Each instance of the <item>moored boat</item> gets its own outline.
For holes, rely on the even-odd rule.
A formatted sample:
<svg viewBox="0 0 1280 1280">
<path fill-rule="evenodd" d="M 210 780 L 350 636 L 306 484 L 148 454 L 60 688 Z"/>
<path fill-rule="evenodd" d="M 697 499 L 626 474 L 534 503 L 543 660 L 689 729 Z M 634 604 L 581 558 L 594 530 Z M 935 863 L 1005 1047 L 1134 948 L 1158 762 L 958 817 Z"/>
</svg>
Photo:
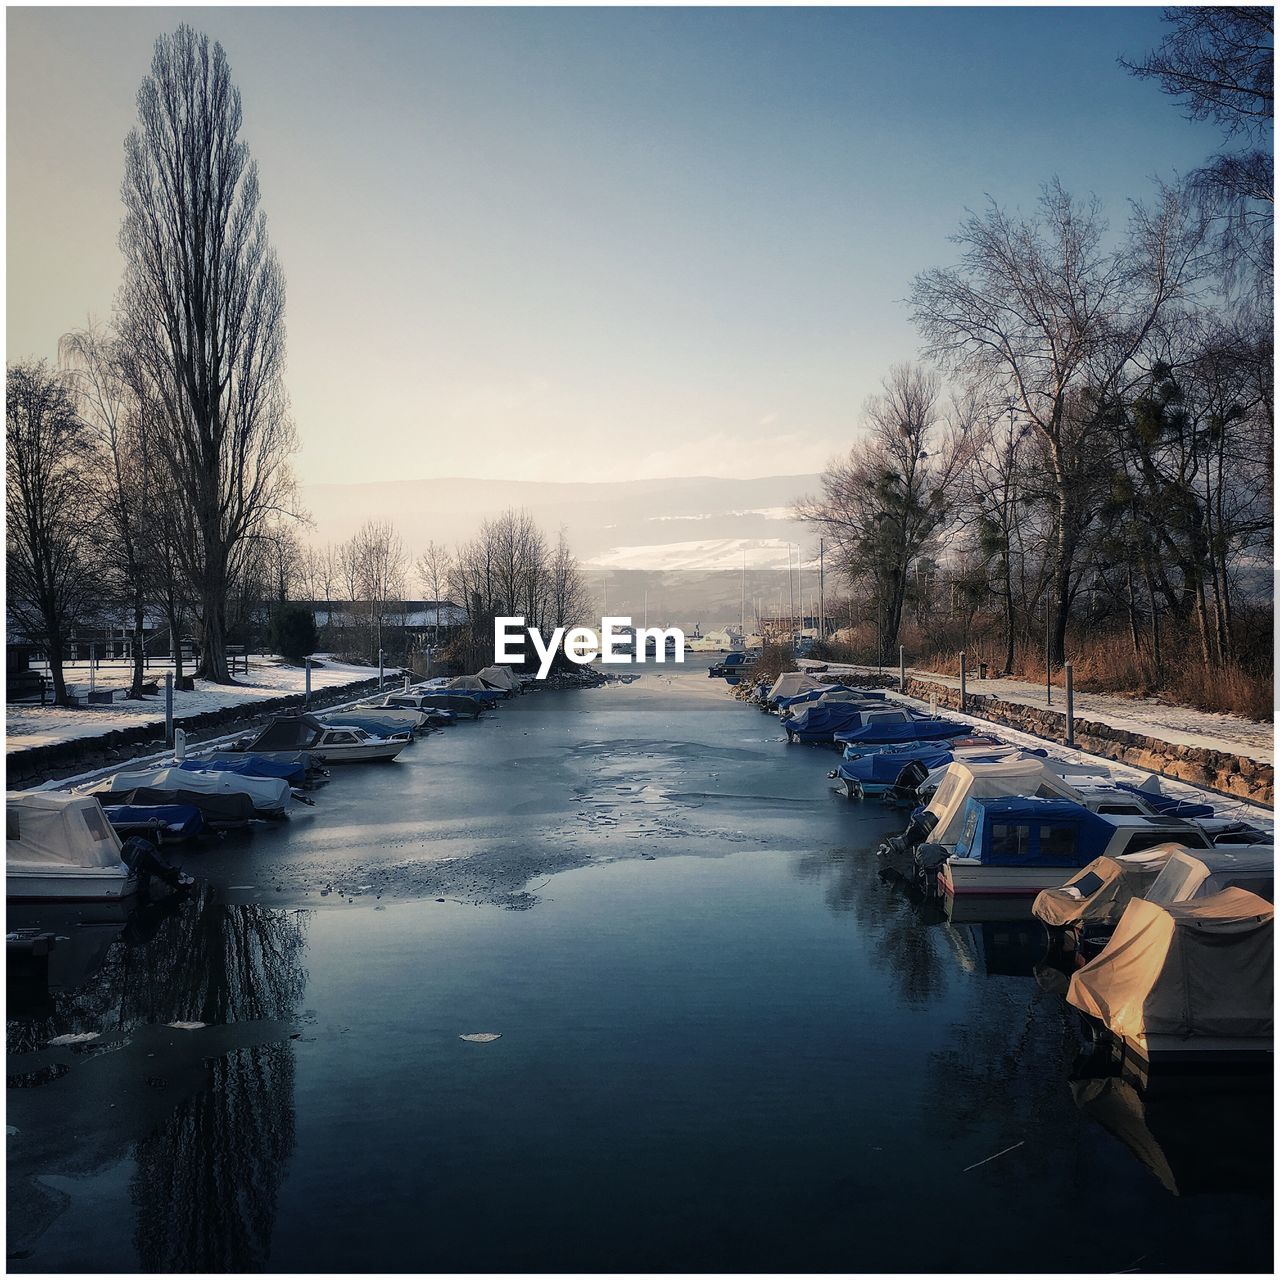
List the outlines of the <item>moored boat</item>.
<svg viewBox="0 0 1280 1280">
<path fill-rule="evenodd" d="M 137 879 L 123 860 L 121 840 L 109 823 L 97 797 L 66 792 L 9 793 L 6 798 L 6 897 L 9 902 L 46 902 L 67 901 L 114 902 L 131 897 L 137 890 Z"/>
</svg>

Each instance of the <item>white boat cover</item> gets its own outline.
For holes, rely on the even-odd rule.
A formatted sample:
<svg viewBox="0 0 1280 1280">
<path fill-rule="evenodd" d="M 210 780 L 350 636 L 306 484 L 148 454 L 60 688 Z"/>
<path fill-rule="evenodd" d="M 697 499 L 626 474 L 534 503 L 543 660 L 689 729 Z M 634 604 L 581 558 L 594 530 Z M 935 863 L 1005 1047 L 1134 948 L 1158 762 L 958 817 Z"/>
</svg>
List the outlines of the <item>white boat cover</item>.
<svg viewBox="0 0 1280 1280">
<path fill-rule="evenodd" d="M 1274 847 L 1260 846 L 1217 847 L 1192 851 L 1173 846 L 1178 851 L 1166 860 L 1166 865 L 1145 896 L 1151 901 L 1163 905 L 1206 897 L 1230 887 L 1246 889 L 1270 902 L 1274 900 Z"/>
<path fill-rule="evenodd" d="M 1077 791 L 1049 768 L 1042 756 L 999 760 L 988 763 L 955 760 L 949 765 L 926 810 L 938 819 L 928 838 L 930 842 L 950 846 L 955 844 L 961 832 L 966 801 L 971 797 L 1061 797 L 1079 802 L 1081 797 Z"/>
<path fill-rule="evenodd" d="M 6 861 L 9 868 L 30 868 L 40 870 L 122 868 L 119 837 L 107 820 L 96 797 L 60 792 L 9 793 L 6 797 Z"/>
<path fill-rule="evenodd" d="M 277 778 L 259 778 L 223 771 L 191 771 L 169 767 L 150 770 L 117 773 L 91 788 L 91 792 L 124 792 L 139 788 L 181 789 L 206 794 L 246 794 L 257 809 L 274 810 L 289 807 L 292 791 L 287 781 Z"/>
<path fill-rule="evenodd" d="M 445 687 L 449 689 L 474 690 L 485 690 L 491 688 L 477 675 L 463 675 L 449 680 Z"/>
<path fill-rule="evenodd" d="M 1182 849 L 1182 845 L 1167 843 L 1138 853 L 1095 858 L 1061 887 L 1042 890 L 1033 903 L 1033 914 L 1050 927 L 1065 928 L 1091 924 L 1116 924 L 1131 899 L 1146 897 L 1173 853 Z"/>
<path fill-rule="evenodd" d="M 480 671 L 477 678 L 491 687 L 516 692 L 520 686 L 512 670 L 507 667 L 494 665 Z"/>
<path fill-rule="evenodd" d="M 1235 887 L 1207 897 L 1166 906 L 1136 898 L 1128 904 L 1109 943 L 1097 958 L 1073 974 L 1067 994 L 1068 1003 L 1099 1020 L 1116 1036 L 1140 1041 L 1145 1036 L 1258 1038 L 1271 1037 L 1273 1026 L 1273 906 L 1256 895 Z"/>
<path fill-rule="evenodd" d="M 772 702 L 816 689 L 821 689 L 828 686 L 803 672 L 783 672 L 777 678 L 767 694 L 766 701 Z"/>
</svg>

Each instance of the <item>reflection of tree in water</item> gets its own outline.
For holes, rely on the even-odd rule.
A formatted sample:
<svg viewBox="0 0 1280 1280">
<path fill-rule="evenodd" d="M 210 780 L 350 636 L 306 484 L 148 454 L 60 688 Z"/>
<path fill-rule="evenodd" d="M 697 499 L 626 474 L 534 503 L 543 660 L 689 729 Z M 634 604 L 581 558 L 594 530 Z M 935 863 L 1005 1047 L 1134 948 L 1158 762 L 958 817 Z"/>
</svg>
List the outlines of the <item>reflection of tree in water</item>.
<svg viewBox="0 0 1280 1280">
<path fill-rule="evenodd" d="M 294 1144 L 293 1086 L 295 1065 L 289 1041 L 238 1050 L 211 1061 L 211 1085 L 184 1100 L 174 1113 L 134 1149 L 137 1168 L 130 1191 L 137 1210 L 135 1241 L 142 1267 L 154 1271 L 258 1271 L 266 1268 L 276 1212 L 279 1187 Z"/>
<path fill-rule="evenodd" d="M 262 1270 L 269 1251 L 279 1186 L 294 1143 L 292 1043 L 285 1041 L 236 1050 L 208 1061 L 210 1084 L 187 1098 L 137 1148 L 132 1197 L 138 1212 L 135 1239 L 143 1265 L 151 1270 Z M 272 910 L 258 905 L 226 906 L 207 896 L 191 911 L 181 913 L 181 927 L 164 930 L 133 966 L 129 981 L 137 1014 L 150 1022 L 199 1021 L 211 1024 L 289 1018 L 297 1014 L 305 987 L 303 913 Z"/>
<path fill-rule="evenodd" d="M 861 932 L 874 940 L 871 952 L 874 964 L 886 971 L 899 997 L 912 1004 L 930 1004 L 946 992 L 948 980 L 947 960 L 935 934 L 898 877 L 882 871 L 875 853 L 867 848 L 830 848 L 801 855 L 793 865 L 798 878 L 825 882 L 824 900 L 833 911 L 853 913 Z"/>
</svg>

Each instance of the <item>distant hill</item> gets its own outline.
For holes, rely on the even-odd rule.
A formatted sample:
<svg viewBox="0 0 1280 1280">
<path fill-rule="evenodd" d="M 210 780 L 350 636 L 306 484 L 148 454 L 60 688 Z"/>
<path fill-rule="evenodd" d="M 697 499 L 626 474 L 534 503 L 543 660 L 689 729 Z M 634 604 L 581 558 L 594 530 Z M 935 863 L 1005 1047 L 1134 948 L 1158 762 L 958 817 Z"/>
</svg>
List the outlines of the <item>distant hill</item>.
<svg viewBox="0 0 1280 1280">
<path fill-rule="evenodd" d="M 817 537 L 789 516 L 795 500 L 820 488 L 817 474 L 795 474 L 747 479 L 698 477 L 606 483 L 553 483 L 465 478 L 303 486 L 301 498 L 316 523 L 307 536 L 316 544 L 346 540 L 368 519 L 389 519 L 395 524 L 414 558 L 431 539 L 452 545 L 473 535 L 482 521 L 510 507 L 525 508 L 551 537 L 563 525 L 600 605 L 641 618 L 648 593 L 649 621 L 707 629 L 739 619 L 745 555 L 749 617 L 758 598 L 766 612 L 791 605 L 786 572 L 789 543 L 794 559 L 814 557 Z M 807 566 L 793 588 L 809 601 L 816 589 L 816 577 Z"/>
</svg>

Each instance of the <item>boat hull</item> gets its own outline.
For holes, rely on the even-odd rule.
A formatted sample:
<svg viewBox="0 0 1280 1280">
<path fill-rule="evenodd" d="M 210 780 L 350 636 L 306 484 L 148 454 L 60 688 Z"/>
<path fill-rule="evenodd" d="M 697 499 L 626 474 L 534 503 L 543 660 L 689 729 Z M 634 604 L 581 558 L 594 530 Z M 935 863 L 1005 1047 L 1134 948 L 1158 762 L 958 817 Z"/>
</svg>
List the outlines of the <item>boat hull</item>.
<svg viewBox="0 0 1280 1280">
<path fill-rule="evenodd" d="M 952 858 L 939 870 L 938 885 L 940 891 L 946 896 L 961 897 L 977 895 L 991 897 L 1033 897 L 1044 889 L 1060 887 L 1081 870 L 1078 865 L 1040 865 L 1034 866 L 994 865 Z"/>
<path fill-rule="evenodd" d="M 111 868 L 75 868 L 62 872 L 53 872 L 46 869 L 30 871 L 9 867 L 6 878 L 6 899 L 10 903 L 65 902 L 115 902 L 129 898 L 137 892 L 137 878 L 121 869 Z"/>
<path fill-rule="evenodd" d="M 311 749 L 311 753 L 317 756 L 326 764 L 373 762 L 394 760 L 407 745 L 407 741 L 369 743 L 354 744 L 347 746 L 337 745 Z"/>
</svg>

